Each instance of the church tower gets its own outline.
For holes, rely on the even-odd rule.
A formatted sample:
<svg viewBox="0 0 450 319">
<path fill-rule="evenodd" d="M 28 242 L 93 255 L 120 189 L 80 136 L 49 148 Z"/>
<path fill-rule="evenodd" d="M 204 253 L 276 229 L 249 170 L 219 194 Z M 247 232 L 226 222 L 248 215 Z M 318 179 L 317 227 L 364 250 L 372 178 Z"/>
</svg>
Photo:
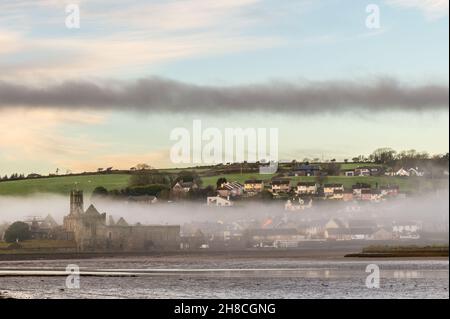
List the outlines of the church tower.
<svg viewBox="0 0 450 319">
<path fill-rule="evenodd" d="M 72 190 L 70 194 L 70 215 L 79 215 L 83 214 L 84 210 L 83 197 L 83 191 L 79 190 Z"/>
</svg>

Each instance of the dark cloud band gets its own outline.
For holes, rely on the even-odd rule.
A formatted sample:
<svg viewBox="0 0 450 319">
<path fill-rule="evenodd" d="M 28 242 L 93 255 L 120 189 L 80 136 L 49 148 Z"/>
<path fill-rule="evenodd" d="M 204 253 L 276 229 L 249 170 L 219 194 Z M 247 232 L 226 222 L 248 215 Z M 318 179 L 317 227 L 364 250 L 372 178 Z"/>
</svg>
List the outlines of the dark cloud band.
<svg viewBox="0 0 450 319">
<path fill-rule="evenodd" d="M 43 88 L 20 85 L 0 81 L 0 108 L 12 107 L 74 109 L 84 108 L 95 109 L 112 109 L 149 112 L 219 112 L 242 111 L 261 111 L 291 113 L 307 112 L 306 114 L 326 112 L 334 113 L 344 111 L 385 111 L 389 110 L 412 111 L 448 110 L 449 96 L 449 86 L 439 84 L 416 86 L 403 85 L 392 78 L 385 78 L 367 82 L 335 81 L 299 83 L 274 81 L 263 84 L 232 86 L 200 86 L 159 78 L 149 78 L 130 82 L 108 81 L 101 82 L 71 81 Z"/>
</svg>

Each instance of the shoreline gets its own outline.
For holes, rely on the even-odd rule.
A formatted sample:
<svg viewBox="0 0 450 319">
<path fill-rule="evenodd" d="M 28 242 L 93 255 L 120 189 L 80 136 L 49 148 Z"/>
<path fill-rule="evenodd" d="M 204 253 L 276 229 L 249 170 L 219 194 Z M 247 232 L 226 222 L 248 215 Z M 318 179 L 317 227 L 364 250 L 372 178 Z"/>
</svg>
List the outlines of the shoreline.
<svg viewBox="0 0 450 319">
<path fill-rule="evenodd" d="M 391 258 L 406 257 L 449 257 L 449 249 L 448 245 L 421 246 L 415 245 L 388 245 L 382 246 L 378 245 L 374 245 L 363 248 L 361 252 L 357 253 L 353 253 L 345 255 L 345 257 L 361 257 L 372 258 L 377 257 L 382 258 L 393 257 Z"/>
<path fill-rule="evenodd" d="M 141 252 L 93 252 L 71 253 L 33 253 L 11 254 L 0 254 L 0 262 L 5 261 L 59 260 L 68 260 L 104 258 L 137 258 L 141 257 L 156 258 L 212 258 L 255 259 L 293 258 L 294 259 L 332 259 L 373 258 L 407 258 L 448 259 L 448 255 L 437 254 L 389 253 L 355 253 L 355 249 L 324 249 L 278 250 L 256 250 L 204 251 L 200 250 L 190 251 L 175 251 Z"/>
<path fill-rule="evenodd" d="M 422 253 L 419 252 L 415 253 L 357 253 L 347 254 L 343 257 L 350 258 L 431 258 L 429 259 L 438 258 L 444 258 L 448 259 L 449 255 L 447 251 L 447 253 Z"/>
<path fill-rule="evenodd" d="M 353 250 L 330 249 L 320 249 L 282 250 L 278 249 L 276 250 L 212 250 L 166 251 L 140 252 L 66 252 L 55 253 L 53 252 L 47 253 L 43 252 L 38 254 L 38 252 L 14 254 L 0 254 L 0 261 L 14 261 L 35 260 L 74 259 L 112 258 L 131 257 L 148 257 L 161 258 L 168 257 L 191 258 L 214 258 L 218 257 L 227 258 L 343 258 L 345 254 L 349 253 Z"/>
</svg>

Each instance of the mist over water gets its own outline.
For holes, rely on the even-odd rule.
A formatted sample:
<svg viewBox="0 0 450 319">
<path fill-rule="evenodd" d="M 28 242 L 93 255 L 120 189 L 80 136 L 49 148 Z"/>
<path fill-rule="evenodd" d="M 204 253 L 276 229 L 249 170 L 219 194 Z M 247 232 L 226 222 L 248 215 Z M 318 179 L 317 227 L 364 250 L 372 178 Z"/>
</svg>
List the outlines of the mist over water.
<svg viewBox="0 0 450 319">
<path fill-rule="evenodd" d="M 284 210 L 285 201 L 256 202 L 246 201 L 237 201 L 234 207 L 209 207 L 204 203 L 183 202 L 161 203 L 146 205 L 124 201 L 85 197 L 84 204 L 86 210 L 90 204 L 94 204 L 98 211 L 112 217 L 117 221 L 121 216 L 130 224 L 140 223 L 145 224 L 182 224 L 195 222 L 222 223 L 230 223 L 242 221 L 254 221 L 254 227 L 260 226 L 268 219 L 273 219 L 274 223 L 270 227 L 277 227 L 276 221 L 287 220 L 301 223 L 332 218 L 371 220 L 384 225 L 389 225 L 393 222 L 404 222 L 419 221 L 427 225 L 433 225 L 440 229 L 448 230 L 449 216 L 449 195 L 447 190 L 442 190 L 434 193 L 401 199 L 392 199 L 381 203 L 327 202 L 314 202 L 312 208 L 302 211 L 288 211 Z M 26 197 L 18 197 L 0 196 L 0 223 L 27 219 L 31 216 L 44 217 L 50 214 L 61 225 L 63 217 L 69 213 L 69 197 L 55 194 L 37 194 Z"/>
<path fill-rule="evenodd" d="M 333 254 L 331 247 L 307 246 L 300 257 L 281 258 L 277 255 L 269 255 L 265 257 L 197 255 L 78 259 L 69 261 L 61 260 L 0 261 L 0 272 L 2 290 L 8 297 L 21 298 L 204 298 L 448 298 L 448 259 L 425 260 L 421 259 L 394 260 L 371 258 L 367 260 L 344 259 L 341 251 L 359 251 L 364 243 L 351 246 L 346 241 L 345 246 L 339 245 Z M 261 227 L 267 219 L 273 220 L 269 227 L 293 227 L 315 221 L 323 221 L 333 217 L 345 219 L 373 220 L 380 225 L 390 225 L 394 222 L 418 222 L 428 225 L 426 231 L 448 233 L 449 213 L 449 196 L 447 190 L 441 192 L 403 199 L 395 199 L 380 203 L 361 203 L 327 202 L 314 204 L 310 210 L 292 212 L 284 210 L 285 201 L 255 202 L 237 202 L 235 207 L 209 207 L 202 203 L 177 202 L 146 205 L 114 200 L 85 198 L 85 210 L 92 202 L 100 212 L 105 212 L 116 220 L 122 216 L 131 224 L 139 222 L 143 224 L 178 224 L 187 229 L 201 228 L 203 223 L 238 223 L 247 227 Z M 29 197 L 0 197 L 0 223 L 24 219 L 31 215 L 44 216 L 51 214 L 59 224 L 69 212 L 69 196 L 37 194 Z M 136 274 L 130 277 L 82 276 L 82 289 L 64 289 L 65 277 L 32 275 L 20 281 L 14 276 L 1 276 L 4 269 L 50 271 L 65 269 L 68 262 L 75 263 L 87 271 L 122 269 Z M 373 262 L 381 267 L 381 285 L 379 289 L 367 289 L 365 282 L 367 276 L 366 265 Z M 195 227 L 183 226 L 190 223 L 197 223 Z M 314 254 L 308 250 L 318 250 Z"/>
</svg>

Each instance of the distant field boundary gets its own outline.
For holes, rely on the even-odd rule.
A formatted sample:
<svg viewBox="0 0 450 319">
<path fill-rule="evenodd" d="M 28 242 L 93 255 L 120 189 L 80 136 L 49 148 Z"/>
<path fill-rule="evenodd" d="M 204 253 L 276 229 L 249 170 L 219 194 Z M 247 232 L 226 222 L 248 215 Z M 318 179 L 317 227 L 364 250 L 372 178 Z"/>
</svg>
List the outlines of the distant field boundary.
<svg viewBox="0 0 450 319">
<path fill-rule="evenodd" d="M 439 245 L 437 246 L 374 246 L 370 246 L 362 249 L 361 253 L 348 254 L 344 257 L 366 257 L 370 258 L 383 257 L 449 257 L 449 249 L 448 245 Z"/>
</svg>

